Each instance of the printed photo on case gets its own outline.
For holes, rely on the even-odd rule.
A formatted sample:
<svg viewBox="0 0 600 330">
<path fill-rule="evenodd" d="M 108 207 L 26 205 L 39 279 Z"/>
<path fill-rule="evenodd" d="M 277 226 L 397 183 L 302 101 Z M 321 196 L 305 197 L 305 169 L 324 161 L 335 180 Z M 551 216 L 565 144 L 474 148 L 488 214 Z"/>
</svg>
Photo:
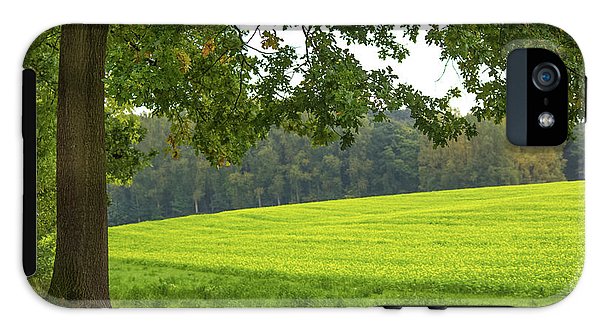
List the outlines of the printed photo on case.
<svg viewBox="0 0 600 330">
<path fill-rule="evenodd" d="M 41 297 L 54 304 L 71 307 L 278 307 L 407 306 L 544 306 L 558 302 L 573 290 L 582 271 L 584 256 L 584 70 L 581 52 L 571 37 L 556 27 L 534 24 L 513 25 L 379 26 L 297 26 L 63 25 L 43 32 L 30 47 L 24 62 L 31 91 L 24 95 L 34 130 L 35 165 L 29 161 L 35 193 L 31 216 L 35 228 L 25 228 L 37 253 L 23 260 L 30 284 Z M 561 58 L 568 70 L 568 140 L 555 147 L 518 147 L 506 139 L 506 61 L 510 50 L 535 47 L 549 49 Z"/>
</svg>

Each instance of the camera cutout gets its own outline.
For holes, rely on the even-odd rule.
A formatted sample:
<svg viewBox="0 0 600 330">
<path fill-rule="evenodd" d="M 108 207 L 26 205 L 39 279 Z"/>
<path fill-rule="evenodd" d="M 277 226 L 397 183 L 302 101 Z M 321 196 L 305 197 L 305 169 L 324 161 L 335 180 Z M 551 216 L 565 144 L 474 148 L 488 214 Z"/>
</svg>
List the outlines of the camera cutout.
<svg viewBox="0 0 600 330">
<path fill-rule="evenodd" d="M 568 127 L 568 75 L 566 67 L 558 55 L 546 49 L 534 48 L 521 48 L 513 51 L 509 54 L 507 64 L 507 75 L 506 130 L 508 140 L 513 144 L 520 146 L 554 146 L 562 144 L 567 139 Z"/>
<path fill-rule="evenodd" d="M 560 81 L 560 72 L 558 68 L 553 64 L 549 62 L 545 62 L 540 64 L 534 68 L 532 75 L 533 83 L 539 90 L 548 92 L 551 91 L 557 87 Z"/>
</svg>

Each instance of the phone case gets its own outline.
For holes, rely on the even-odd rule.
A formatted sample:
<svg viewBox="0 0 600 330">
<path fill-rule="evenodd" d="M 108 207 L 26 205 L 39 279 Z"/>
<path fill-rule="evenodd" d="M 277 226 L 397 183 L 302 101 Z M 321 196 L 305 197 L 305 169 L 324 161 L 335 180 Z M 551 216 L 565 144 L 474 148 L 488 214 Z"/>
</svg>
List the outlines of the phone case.
<svg viewBox="0 0 600 330">
<path fill-rule="evenodd" d="M 573 290 L 582 271 L 584 256 L 584 155 L 585 75 L 582 55 L 571 37 L 556 27 L 537 24 L 510 25 L 325 26 L 64 25 L 47 30 L 35 40 L 25 56 L 23 82 L 23 129 L 25 162 L 23 264 L 31 286 L 45 300 L 63 307 L 308 307 L 495 306 L 540 307 L 560 301 Z M 545 48 L 559 55 L 568 69 L 569 97 L 569 139 L 557 147 L 518 147 L 508 143 L 505 133 L 506 56 L 516 48 Z"/>
</svg>

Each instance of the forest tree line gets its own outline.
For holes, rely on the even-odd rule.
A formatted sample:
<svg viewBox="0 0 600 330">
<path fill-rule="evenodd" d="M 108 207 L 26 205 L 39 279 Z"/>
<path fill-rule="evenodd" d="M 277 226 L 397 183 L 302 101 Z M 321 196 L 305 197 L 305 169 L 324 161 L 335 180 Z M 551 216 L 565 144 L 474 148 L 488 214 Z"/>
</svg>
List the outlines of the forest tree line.
<svg viewBox="0 0 600 330">
<path fill-rule="evenodd" d="M 287 133 L 280 129 L 273 129 L 267 138 L 249 151 L 239 166 L 214 167 L 205 159 L 184 147 L 173 150 L 167 142 L 170 125 L 167 120 L 141 116 L 142 125 L 147 129 L 146 138 L 138 145 L 143 152 L 158 151 L 149 166 L 138 173 L 130 186 L 109 185 L 109 224 L 114 225 L 200 213 L 211 213 L 226 210 L 345 198 L 486 186 L 521 184 L 583 179 L 583 133 L 578 129 L 574 140 L 561 147 L 523 148 L 510 145 L 505 138 L 504 126 L 485 121 L 477 123 L 478 135 L 470 140 L 460 137 L 443 148 L 436 148 L 416 130 L 408 111 L 390 114 L 390 120 L 382 123 L 369 122 L 360 132 L 352 148 L 342 151 L 337 143 L 327 146 L 313 147 L 308 139 Z"/>
</svg>

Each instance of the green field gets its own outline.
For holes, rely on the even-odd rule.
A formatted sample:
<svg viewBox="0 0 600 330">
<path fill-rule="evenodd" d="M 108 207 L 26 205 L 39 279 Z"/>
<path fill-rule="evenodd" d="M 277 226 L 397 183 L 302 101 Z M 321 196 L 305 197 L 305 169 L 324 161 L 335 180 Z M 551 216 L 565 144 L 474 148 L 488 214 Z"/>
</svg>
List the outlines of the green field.
<svg viewBox="0 0 600 330">
<path fill-rule="evenodd" d="M 365 306 L 390 305 L 480 305 L 539 306 L 559 301 L 574 288 L 583 266 L 584 214 L 583 181 L 468 189 L 351 199 L 229 211 L 216 214 L 197 215 L 109 228 L 110 290 L 113 306 Z"/>
</svg>

